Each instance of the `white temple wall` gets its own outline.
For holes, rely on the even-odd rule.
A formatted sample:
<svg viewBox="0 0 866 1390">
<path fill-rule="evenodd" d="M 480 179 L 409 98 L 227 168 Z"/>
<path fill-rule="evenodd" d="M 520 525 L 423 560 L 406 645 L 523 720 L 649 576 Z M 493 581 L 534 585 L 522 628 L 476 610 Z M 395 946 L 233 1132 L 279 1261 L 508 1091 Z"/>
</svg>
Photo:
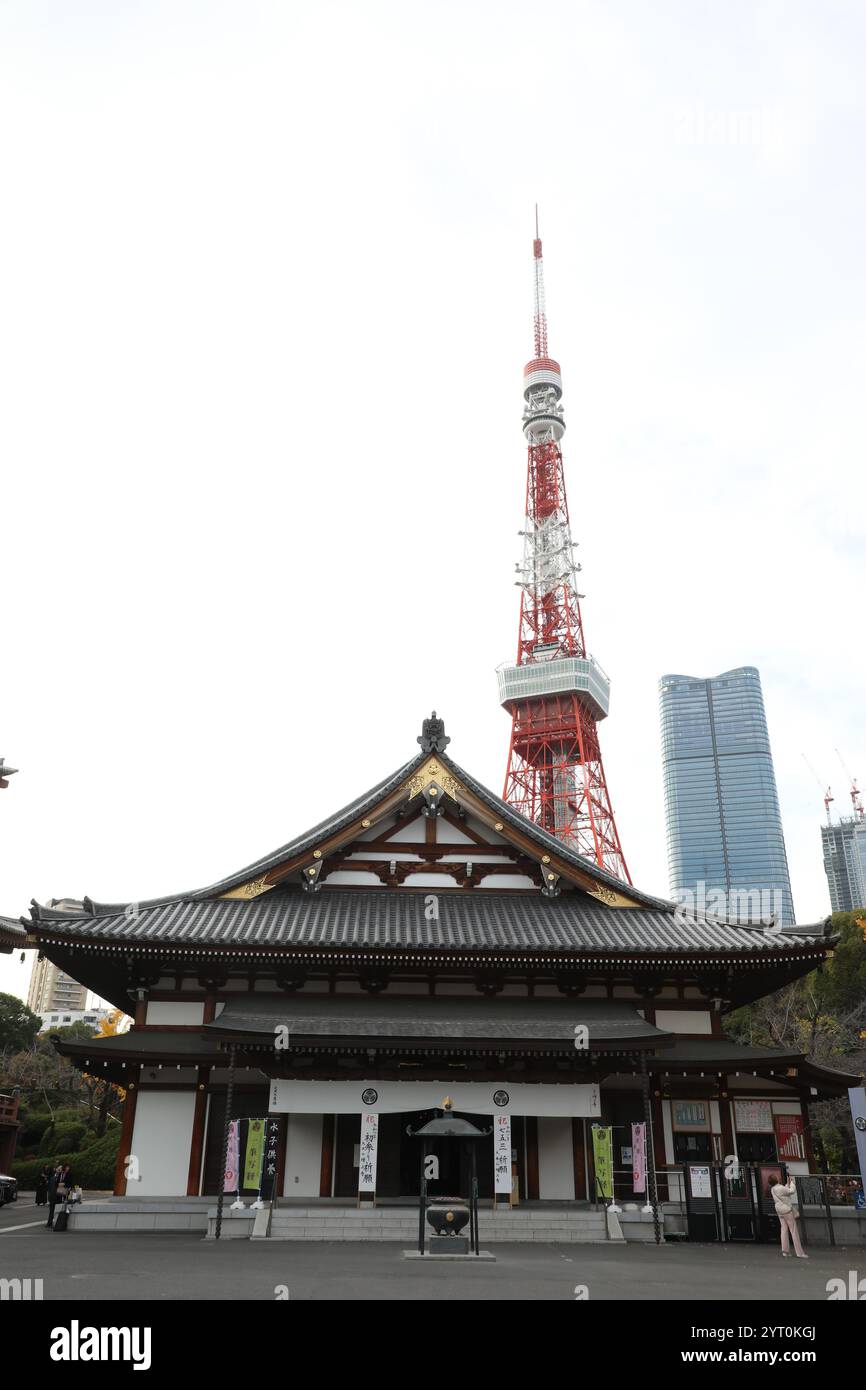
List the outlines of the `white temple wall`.
<svg viewBox="0 0 866 1390">
<path fill-rule="evenodd" d="M 693 1034 L 712 1035 L 712 1023 L 709 1011 L 705 1010 L 668 1010 L 656 1009 L 655 1026 L 660 1030 L 678 1034 Z"/>
<path fill-rule="evenodd" d="M 204 1003 L 189 1001 L 170 1002 L 150 1001 L 147 1005 L 146 1024 L 151 1025 L 161 1025 L 178 1026 L 202 1024 L 204 1020 Z"/>
<path fill-rule="evenodd" d="M 572 1128 L 572 1121 L 566 1118 L 552 1117 L 538 1117 L 538 1149 L 539 1199 L 575 1199 Z"/>
<path fill-rule="evenodd" d="M 138 1161 L 139 1180 L 127 1182 L 126 1196 L 186 1196 L 195 1103 L 195 1091 L 174 1091 L 163 1094 L 141 1089 L 137 1099 L 133 1134 L 130 1152 Z"/>
</svg>

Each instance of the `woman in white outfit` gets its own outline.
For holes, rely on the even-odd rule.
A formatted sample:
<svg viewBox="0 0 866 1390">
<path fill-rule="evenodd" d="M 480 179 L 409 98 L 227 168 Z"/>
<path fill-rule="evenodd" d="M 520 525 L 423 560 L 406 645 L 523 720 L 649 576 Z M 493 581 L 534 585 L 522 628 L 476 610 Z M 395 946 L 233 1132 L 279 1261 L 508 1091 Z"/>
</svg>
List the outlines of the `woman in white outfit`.
<svg viewBox="0 0 866 1390">
<path fill-rule="evenodd" d="M 787 1184 L 777 1183 L 770 1189 L 780 1224 L 782 1257 L 787 1257 L 789 1253 L 789 1232 L 792 1238 L 797 1258 L 808 1258 L 802 1247 L 797 1224 L 798 1213 L 794 1209 L 793 1199 L 796 1193 L 796 1185 L 793 1177 Z"/>
</svg>

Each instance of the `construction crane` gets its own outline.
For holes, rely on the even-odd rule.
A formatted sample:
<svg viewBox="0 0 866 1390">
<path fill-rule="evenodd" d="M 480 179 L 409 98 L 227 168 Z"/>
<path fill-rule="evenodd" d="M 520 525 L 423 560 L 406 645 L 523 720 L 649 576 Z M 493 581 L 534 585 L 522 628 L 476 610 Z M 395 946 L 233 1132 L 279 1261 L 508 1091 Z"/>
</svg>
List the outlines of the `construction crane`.
<svg viewBox="0 0 866 1390">
<path fill-rule="evenodd" d="M 864 807 L 862 795 L 857 785 L 857 781 L 850 774 L 840 752 L 837 747 L 836 751 L 837 756 L 848 780 L 850 788 L 850 795 L 854 812 L 861 819 L 864 815 Z"/>
<path fill-rule="evenodd" d="M 830 803 L 834 800 L 830 786 L 825 784 L 820 778 L 804 753 L 800 754 L 819 786 L 823 792 L 823 800 L 828 824 L 831 823 Z"/>
</svg>

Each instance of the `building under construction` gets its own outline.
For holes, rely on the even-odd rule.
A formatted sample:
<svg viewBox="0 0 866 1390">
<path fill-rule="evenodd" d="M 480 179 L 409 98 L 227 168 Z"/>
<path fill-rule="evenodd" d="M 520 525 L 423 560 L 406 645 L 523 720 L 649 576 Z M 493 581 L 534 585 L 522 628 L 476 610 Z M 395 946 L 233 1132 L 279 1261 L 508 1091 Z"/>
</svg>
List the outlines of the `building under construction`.
<svg viewBox="0 0 866 1390">
<path fill-rule="evenodd" d="M 851 911 L 866 907 L 866 821 L 862 814 L 842 817 L 839 821 L 822 826 L 821 831 L 823 859 L 829 888 L 832 912 Z"/>
</svg>

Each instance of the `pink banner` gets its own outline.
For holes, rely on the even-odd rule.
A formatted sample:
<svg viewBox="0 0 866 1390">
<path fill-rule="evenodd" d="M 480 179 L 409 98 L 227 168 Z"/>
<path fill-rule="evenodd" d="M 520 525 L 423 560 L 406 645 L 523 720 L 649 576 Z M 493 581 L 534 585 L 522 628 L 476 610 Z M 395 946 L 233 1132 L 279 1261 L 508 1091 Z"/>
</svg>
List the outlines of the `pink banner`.
<svg viewBox="0 0 866 1390">
<path fill-rule="evenodd" d="M 644 1193 L 646 1189 L 646 1126 L 644 1122 L 632 1123 L 633 1190 L 638 1193 Z"/>
<path fill-rule="evenodd" d="M 239 1141 L 239 1121 L 235 1120 L 230 1123 L 228 1148 L 224 1178 L 224 1192 L 233 1192 L 238 1190 L 240 1158 L 239 1153 L 240 1146 Z"/>
</svg>

